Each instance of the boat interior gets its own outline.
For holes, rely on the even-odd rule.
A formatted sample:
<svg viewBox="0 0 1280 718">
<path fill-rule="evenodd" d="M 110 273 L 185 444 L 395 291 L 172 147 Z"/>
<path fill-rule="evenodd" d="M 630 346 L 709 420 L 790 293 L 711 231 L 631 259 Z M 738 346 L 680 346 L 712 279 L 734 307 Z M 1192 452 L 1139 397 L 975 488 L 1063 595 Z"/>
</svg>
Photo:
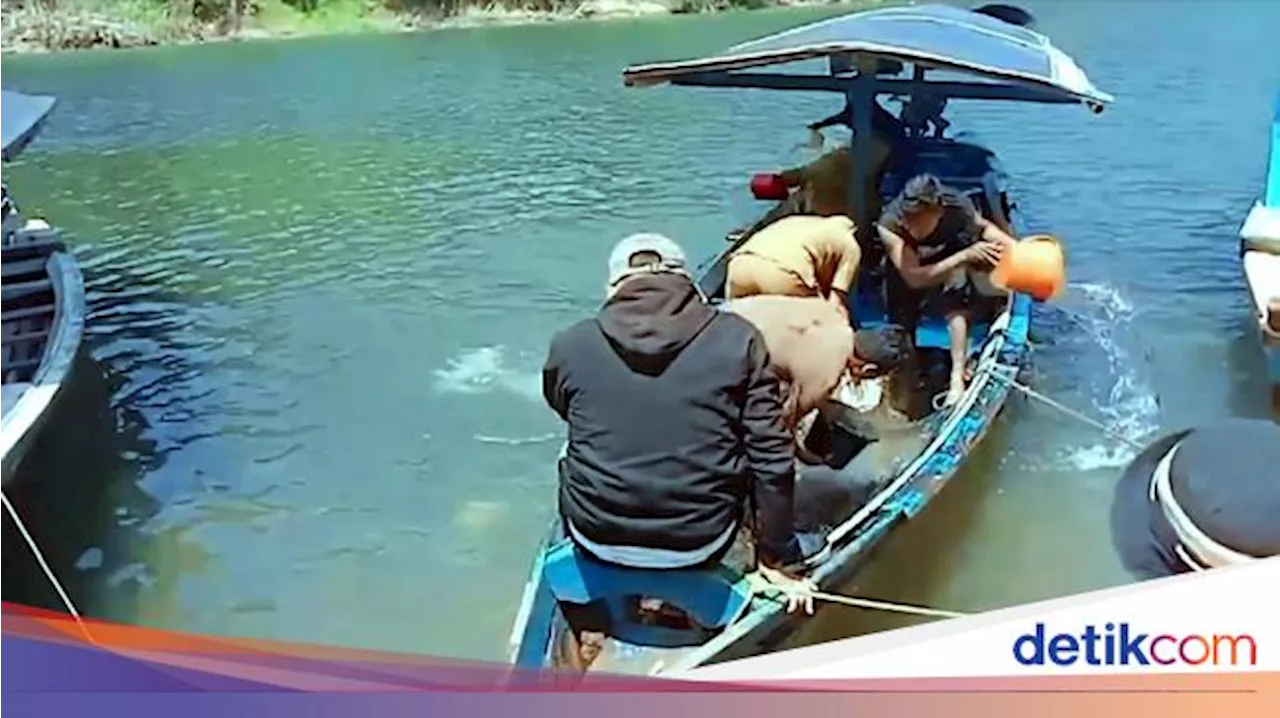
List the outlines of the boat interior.
<svg viewBox="0 0 1280 718">
<path fill-rule="evenodd" d="M 30 386 L 43 360 L 57 314 L 58 303 L 57 290 L 50 268 L 51 257 L 65 249 L 55 232 L 40 224 L 21 226 L 21 220 L 5 194 L 3 253 L 0 257 L 3 269 L 2 331 L 3 351 L 3 413 L 7 412 Z"/>
<path fill-rule="evenodd" d="M 920 456 L 934 437 L 937 424 L 926 420 L 946 413 L 935 410 L 932 399 L 945 390 L 949 369 L 948 335 L 943 316 L 922 316 L 916 332 L 916 358 L 893 383 L 908 382 L 904 389 L 885 390 L 891 401 L 871 412 L 851 411 L 832 405 L 827 422 L 818 422 L 806 445 L 827 457 L 825 463 L 799 465 L 795 499 L 797 530 L 824 532 L 844 523 L 887 490 L 904 467 Z M 607 645 L 592 670 L 646 673 L 705 643 L 735 620 L 751 600 L 740 576 L 727 570 L 639 571 L 612 567 L 579 558 L 566 538 L 553 531 L 552 549 L 542 558 L 547 579 L 582 599 L 613 593 L 607 601 L 612 627 Z M 896 154 L 880 185 L 880 193 L 887 203 L 910 178 L 927 171 L 968 196 L 990 221 L 1009 227 L 1011 207 L 995 155 L 986 148 L 941 136 L 913 137 L 908 151 Z M 856 328 L 881 326 L 890 320 L 884 292 L 886 266 L 882 260 L 860 270 L 857 291 L 849 298 Z M 971 331 L 971 351 L 976 350 L 988 334 L 993 316 L 1009 304 L 1003 299 L 990 307 L 991 314 L 975 318 Z M 707 274 L 719 278 L 704 286 L 713 302 L 723 301 L 725 252 Z M 645 586 L 645 596 L 628 593 L 621 588 L 639 581 Z M 752 229 L 778 218 L 783 202 Z M 559 630 L 567 628 L 561 616 Z"/>
<path fill-rule="evenodd" d="M 987 5 L 973 12 L 993 19 L 977 18 L 951 5 L 885 9 L 856 13 L 741 44 L 720 55 L 692 60 L 631 66 L 623 72 L 626 86 L 674 85 L 833 92 L 848 103 L 842 114 L 854 133 L 874 131 L 873 102 L 904 129 L 876 186 L 881 202 L 891 201 L 911 178 L 928 172 L 967 196 L 986 219 L 1017 237 L 1020 227 L 1000 164 L 989 148 L 947 135 L 950 124 L 943 115 L 949 99 L 1003 100 L 1082 105 L 1097 113 L 1113 98 L 1093 86 L 1071 60 L 1029 29 L 1033 20 L 1025 11 L 1006 5 Z M 812 569 L 812 577 L 825 587 L 842 582 L 900 519 L 914 515 L 955 471 L 1003 404 L 1009 385 L 989 379 L 993 370 L 979 369 L 956 411 L 937 408 L 951 369 L 946 319 L 926 312 L 915 321 L 913 359 L 881 385 L 881 401 L 857 402 L 875 409 L 863 412 L 831 401 L 804 445 L 824 460 L 799 466 L 795 497 L 797 529 L 826 534 L 833 556 Z M 608 617 L 607 641 L 591 670 L 651 674 L 670 667 L 699 665 L 757 653 L 784 640 L 791 630 L 777 603 L 755 597 L 750 581 L 722 566 L 659 571 L 615 567 L 589 558 L 567 541 L 557 523 L 538 555 L 516 622 L 512 657 L 517 668 L 566 667 L 563 641 L 569 628 L 557 597 L 573 605 L 602 604 Z M 1031 301 L 1029 296 L 991 294 L 970 317 L 970 368 L 976 353 L 1016 364 L 1022 356 Z M 723 302 L 728 259 L 755 231 L 782 217 L 803 211 L 800 197 L 777 182 L 753 182 L 756 199 L 775 202 L 754 224 L 728 235 L 729 247 L 701 269 L 699 285 L 712 302 Z M 849 301 L 854 329 L 880 327 L 891 322 L 885 282 L 893 271 L 878 244 L 862 236 L 864 261 Z M 828 60 L 827 73 L 793 75 L 759 70 L 771 66 L 820 58 Z M 970 80 L 925 79 L 938 69 L 966 74 Z M 890 112 L 881 98 L 905 98 L 901 112 Z M 816 123 L 820 128 L 835 123 L 835 117 Z M 856 222 L 864 233 L 873 222 Z"/>
<path fill-rule="evenodd" d="M 1012 209 L 996 157 L 991 151 L 975 144 L 939 137 L 917 138 L 903 157 L 895 157 L 880 186 L 880 195 L 887 204 L 908 180 L 920 174 L 932 174 L 948 185 L 964 193 L 985 218 L 1011 232 Z M 915 329 L 916 365 L 905 370 L 915 374 L 901 379 L 909 385 L 892 394 L 896 410 L 913 420 L 919 420 L 935 411 L 934 399 L 945 390 L 949 369 L 949 338 L 945 316 L 925 311 Z M 872 328 L 889 323 L 890 317 L 885 288 L 886 275 L 895 270 L 880 252 L 866 250 L 868 260 L 860 273 L 850 312 L 858 328 Z M 1007 300 L 994 298 L 976 307 L 970 322 L 969 352 L 973 356 L 987 336 L 995 316 L 1007 306 Z M 864 247 L 877 247 L 878 243 L 864 237 Z"/>
</svg>

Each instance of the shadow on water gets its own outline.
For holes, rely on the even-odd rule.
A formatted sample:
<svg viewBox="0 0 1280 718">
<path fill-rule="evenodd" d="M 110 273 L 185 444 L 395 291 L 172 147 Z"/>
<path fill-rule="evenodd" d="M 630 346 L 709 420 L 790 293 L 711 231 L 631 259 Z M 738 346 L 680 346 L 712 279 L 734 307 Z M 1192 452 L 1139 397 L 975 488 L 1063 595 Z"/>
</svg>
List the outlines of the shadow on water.
<svg viewBox="0 0 1280 718">
<path fill-rule="evenodd" d="M 1253 318 L 1245 314 L 1230 328 L 1230 338 L 1226 343 L 1228 379 L 1228 405 L 1232 416 L 1251 418 L 1268 418 L 1280 423 L 1280 407 L 1271 406 L 1266 362 L 1258 331 Z"/>
<path fill-rule="evenodd" d="M 182 299 L 154 288 L 144 277 L 114 270 L 110 279 L 90 276 L 90 318 L 82 351 L 51 417 L 5 492 L 76 608 L 84 615 L 124 622 L 135 621 L 140 590 L 172 593 L 174 587 L 157 586 L 155 577 L 175 574 L 156 571 L 142 562 L 148 542 L 156 540 L 145 524 L 163 508 L 163 500 L 143 490 L 141 479 L 165 461 L 145 414 L 131 403 L 130 375 L 99 355 L 103 346 L 119 337 L 160 342 L 167 341 L 165 326 L 134 301 L 141 294 L 168 307 Z M 7 513 L 3 522 L 3 600 L 65 612 L 65 607 Z M 121 281 L 132 288 L 130 292 L 112 291 Z"/>
<path fill-rule="evenodd" d="M 137 413 L 112 407 L 111 395 L 122 379 L 82 352 L 54 415 L 41 433 L 7 491 L 20 517 L 78 610 L 92 615 L 99 612 L 101 596 L 91 571 L 106 567 L 102 557 L 120 553 L 102 543 L 129 540 L 119 530 L 119 513 L 144 514 L 155 512 L 159 505 L 136 486 L 135 480 L 140 472 L 136 457 L 146 456 L 152 448 L 142 437 L 143 426 Z M 66 610 L 13 523 L 6 514 L 4 522 L 4 600 L 61 611 Z"/>
</svg>

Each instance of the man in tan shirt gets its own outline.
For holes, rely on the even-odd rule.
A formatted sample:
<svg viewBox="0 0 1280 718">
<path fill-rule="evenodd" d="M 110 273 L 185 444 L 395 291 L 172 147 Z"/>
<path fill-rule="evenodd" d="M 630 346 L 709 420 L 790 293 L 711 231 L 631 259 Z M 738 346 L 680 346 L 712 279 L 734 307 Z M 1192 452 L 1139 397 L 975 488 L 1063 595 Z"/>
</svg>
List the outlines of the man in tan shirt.
<svg viewBox="0 0 1280 718">
<path fill-rule="evenodd" d="M 734 299 L 758 295 L 780 295 L 794 297 L 813 297 L 824 299 L 842 312 L 848 325 L 848 295 L 855 281 L 861 258 L 861 250 L 856 239 L 854 222 L 845 216 L 826 216 L 792 215 L 773 222 L 748 239 L 730 259 L 727 269 L 727 298 Z"/>
<path fill-rule="evenodd" d="M 865 179 L 864 214 L 857 216 L 851 201 L 851 183 L 854 176 L 855 147 L 847 146 L 836 149 L 806 165 L 785 171 L 780 175 L 787 186 L 797 188 L 799 215 L 789 215 L 764 227 L 735 252 L 728 266 L 728 296 L 732 298 L 764 294 L 825 298 L 847 313 L 847 296 L 855 281 L 863 253 L 856 237 L 860 220 L 867 228 L 880 213 L 879 183 L 891 160 L 892 146 L 881 131 L 868 134 L 870 161 L 862 173 Z"/>
<path fill-rule="evenodd" d="M 784 422 L 788 431 L 795 434 L 803 419 L 822 407 L 843 382 L 851 385 L 893 372 L 904 360 L 910 345 L 904 331 L 900 327 L 892 326 L 854 332 L 845 316 L 829 303 L 819 299 L 761 295 L 729 301 L 724 308 L 747 320 L 761 333 L 770 356 L 770 364 L 782 382 Z"/>
</svg>

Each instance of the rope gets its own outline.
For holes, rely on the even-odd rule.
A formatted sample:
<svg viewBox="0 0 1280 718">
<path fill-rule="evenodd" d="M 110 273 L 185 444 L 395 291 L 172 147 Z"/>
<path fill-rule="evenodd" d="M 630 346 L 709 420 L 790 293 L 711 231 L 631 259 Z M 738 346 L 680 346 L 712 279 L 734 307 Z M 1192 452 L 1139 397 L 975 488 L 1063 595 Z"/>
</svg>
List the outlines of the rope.
<svg viewBox="0 0 1280 718">
<path fill-rule="evenodd" d="M 780 582 L 775 578 L 771 579 L 765 576 L 762 572 L 754 582 L 753 593 L 775 601 L 780 597 L 793 606 L 797 603 L 805 603 L 815 599 L 852 607 L 911 615 L 952 618 L 968 615 L 964 613 L 920 606 L 861 598 L 817 590 L 810 581 L 790 579 Z"/>
<path fill-rule="evenodd" d="M 1144 451 L 1147 447 L 1099 421 L 1083 414 L 1023 384 L 1004 372 L 1016 372 L 1018 368 L 1000 364 L 993 361 L 990 365 L 993 370 L 991 376 L 999 378 L 1007 383 L 1013 388 L 1030 397 L 1040 401 L 1098 430 L 1116 440 L 1140 452 Z"/>
<path fill-rule="evenodd" d="M 6 495 L 0 492 L 0 500 L 9 515 L 15 523 L 21 535 L 35 557 L 45 576 L 56 590 L 62 602 L 77 624 L 87 641 L 94 646 L 98 645 L 81 616 L 53 571 L 45 559 L 37 544 Z"/>
<path fill-rule="evenodd" d="M 859 598 L 809 589 L 802 584 L 797 586 L 783 585 L 772 586 L 785 596 L 798 599 L 815 599 L 853 607 L 905 614 L 949 618 L 961 617 L 969 614 L 940 609 Z M 977 369 L 989 367 L 993 370 L 990 375 L 1004 381 L 1012 388 L 1092 427 L 1139 452 L 1144 451 L 1146 447 L 1103 423 L 1069 407 L 1017 381 L 1011 374 L 1017 371 L 1017 367 L 1001 364 L 994 358 Z M 946 395 L 940 394 L 934 398 L 935 408 L 938 400 Z"/>
<path fill-rule="evenodd" d="M 847 606 L 907 614 L 948 618 L 962 617 L 969 614 L 964 613 L 905 604 L 865 599 L 818 591 L 813 591 L 802 594 L 813 598 Z"/>
<path fill-rule="evenodd" d="M 852 607 L 904 614 L 945 618 L 955 618 L 970 615 L 965 613 L 914 605 L 860 598 L 811 589 L 802 582 L 782 584 L 768 583 L 757 587 L 756 592 L 763 594 L 772 588 L 786 598 L 798 600 L 815 599 Z M 975 374 L 988 367 L 992 369 L 990 376 L 997 377 L 1014 389 L 1088 425 L 1140 452 L 1147 448 L 1143 445 L 1101 422 L 1069 407 L 1017 381 L 1011 374 L 1017 372 L 1017 367 L 1001 364 L 993 358 L 978 367 Z M 940 394 L 934 397 L 935 409 L 938 399 L 946 395 Z"/>
</svg>

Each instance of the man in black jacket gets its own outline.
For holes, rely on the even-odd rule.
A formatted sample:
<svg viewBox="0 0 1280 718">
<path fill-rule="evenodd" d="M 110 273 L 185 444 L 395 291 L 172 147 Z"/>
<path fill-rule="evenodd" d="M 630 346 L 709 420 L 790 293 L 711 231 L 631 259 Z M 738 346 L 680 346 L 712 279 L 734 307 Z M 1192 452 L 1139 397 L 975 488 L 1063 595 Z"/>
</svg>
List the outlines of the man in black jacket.
<svg viewBox="0 0 1280 718">
<path fill-rule="evenodd" d="M 772 370 L 763 338 L 746 319 L 712 308 L 685 269 L 685 254 L 675 242 L 659 235 L 641 234 L 621 241 L 611 254 L 607 301 L 598 313 L 555 336 L 543 372 L 544 397 L 570 429 L 560 480 L 559 507 L 567 532 L 580 548 L 602 561 L 635 568 L 674 569 L 700 565 L 725 558 L 755 505 L 754 530 L 756 553 L 762 564 L 793 575 L 820 560 L 827 549 L 824 537 L 796 532 L 793 525 L 795 469 L 792 439 L 784 425 L 780 385 Z"/>
</svg>

